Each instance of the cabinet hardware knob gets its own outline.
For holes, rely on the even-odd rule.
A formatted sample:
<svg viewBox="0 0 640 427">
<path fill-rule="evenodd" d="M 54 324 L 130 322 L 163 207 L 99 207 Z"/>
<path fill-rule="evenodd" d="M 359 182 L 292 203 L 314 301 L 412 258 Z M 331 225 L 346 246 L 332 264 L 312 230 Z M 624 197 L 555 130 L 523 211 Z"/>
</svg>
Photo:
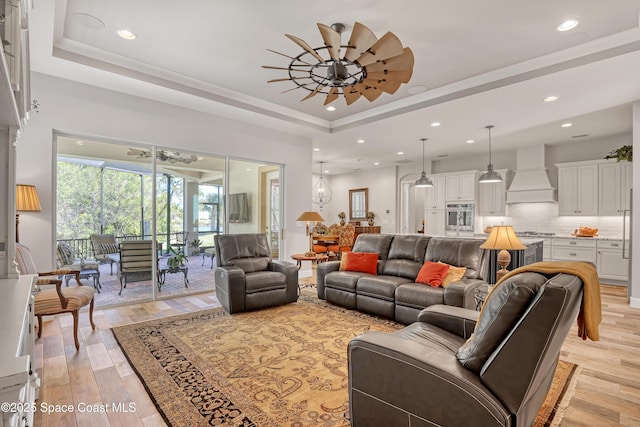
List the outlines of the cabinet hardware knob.
<svg viewBox="0 0 640 427">
<path fill-rule="evenodd" d="M 573 253 L 569 253 L 570 256 L 577 256 L 577 254 L 572 252 Z"/>
<path fill-rule="evenodd" d="M 572 241 L 570 242 L 569 243 L 569 244 L 574 245 L 578 244 L 577 243 L 577 242 Z"/>
<path fill-rule="evenodd" d="M 615 243 L 612 243 L 611 246 L 614 247 L 619 247 L 619 244 Z"/>
</svg>

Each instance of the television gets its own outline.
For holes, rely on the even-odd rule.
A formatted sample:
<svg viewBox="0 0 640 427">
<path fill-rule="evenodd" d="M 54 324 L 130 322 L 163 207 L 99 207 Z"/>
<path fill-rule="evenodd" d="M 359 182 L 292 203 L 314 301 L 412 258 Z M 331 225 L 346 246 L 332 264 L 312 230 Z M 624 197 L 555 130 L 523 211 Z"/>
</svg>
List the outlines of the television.
<svg viewBox="0 0 640 427">
<path fill-rule="evenodd" d="M 244 223 L 249 222 L 249 210 L 248 197 L 247 193 L 238 193 L 234 194 L 229 194 L 229 223 Z"/>
</svg>

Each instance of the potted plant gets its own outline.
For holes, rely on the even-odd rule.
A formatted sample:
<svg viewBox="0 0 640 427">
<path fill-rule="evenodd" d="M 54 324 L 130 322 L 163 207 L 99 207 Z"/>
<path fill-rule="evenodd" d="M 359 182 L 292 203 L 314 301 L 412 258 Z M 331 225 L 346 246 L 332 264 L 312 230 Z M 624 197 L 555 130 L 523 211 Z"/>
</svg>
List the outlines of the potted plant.
<svg viewBox="0 0 640 427">
<path fill-rule="evenodd" d="M 375 225 L 374 224 L 375 213 L 371 211 L 370 210 L 367 214 L 368 224 L 371 226 Z"/>
<path fill-rule="evenodd" d="M 346 215 L 344 211 L 342 211 L 338 214 L 338 218 L 340 219 L 340 225 L 343 226 L 345 225 L 345 221 Z"/>
<path fill-rule="evenodd" d="M 179 271 L 180 267 L 184 267 L 188 261 L 188 259 L 181 247 L 177 251 L 174 247 L 170 246 L 169 250 L 173 255 L 167 259 L 167 267 L 170 272 L 174 272 Z"/>
<path fill-rule="evenodd" d="M 607 155 L 606 154 L 605 159 L 610 159 L 615 158 L 619 162 L 623 160 L 627 161 L 632 162 L 632 157 L 633 145 L 626 145 L 612 151 Z"/>
<path fill-rule="evenodd" d="M 195 238 L 190 242 L 190 244 L 192 248 L 192 255 L 196 255 L 200 254 L 200 247 L 202 243 L 201 239 Z"/>
</svg>

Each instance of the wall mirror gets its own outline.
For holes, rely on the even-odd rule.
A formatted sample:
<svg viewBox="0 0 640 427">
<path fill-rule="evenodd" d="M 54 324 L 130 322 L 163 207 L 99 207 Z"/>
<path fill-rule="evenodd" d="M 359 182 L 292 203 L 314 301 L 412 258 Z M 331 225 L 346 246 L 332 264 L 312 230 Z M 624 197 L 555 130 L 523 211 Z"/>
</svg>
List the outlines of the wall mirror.
<svg viewBox="0 0 640 427">
<path fill-rule="evenodd" d="M 350 220 L 367 220 L 368 202 L 368 188 L 361 188 L 359 189 L 349 189 L 349 201 L 350 199 L 349 212 Z"/>
</svg>

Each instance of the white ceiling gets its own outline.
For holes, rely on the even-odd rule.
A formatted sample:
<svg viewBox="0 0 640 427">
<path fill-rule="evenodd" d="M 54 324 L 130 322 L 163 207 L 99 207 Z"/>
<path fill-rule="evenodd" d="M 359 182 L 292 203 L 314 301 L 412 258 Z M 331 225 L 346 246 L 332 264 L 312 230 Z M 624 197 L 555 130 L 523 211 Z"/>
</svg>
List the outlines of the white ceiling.
<svg viewBox="0 0 640 427">
<path fill-rule="evenodd" d="M 53 2 L 38 2 L 30 17 L 32 70 L 268 126 L 311 137 L 315 148 L 314 160 L 327 162 L 325 169 L 333 173 L 391 165 L 404 160 L 421 161 L 421 138 L 427 138 L 427 157 L 479 154 L 478 169 L 485 167 L 488 146 L 485 126 L 493 123 L 492 142 L 494 151 L 532 144 L 570 142 L 575 135 L 588 135 L 584 140 L 631 132 L 631 103 L 640 99 L 640 0 L 547 0 L 527 1 L 499 0 L 395 0 L 364 0 L 308 2 L 289 0 L 256 0 L 234 1 L 194 0 L 184 3 L 173 0 L 57 0 Z M 342 41 L 346 44 L 354 21 L 363 23 L 379 37 L 391 30 L 415 55 L 413 78 L 393 95 L 383 94 L 371 104 L 364 97 L 347 107 L 342 98 L 333 103 L 338 110 L 326 112 L 321 95 L 300 103 L 306 93 L 301 90 L 280 93 L 294 87 L 292 82 L 266 83 L 271 79 L 287 77 L 285 71 L 263 69 L 261 65 L 288 66 L 289 59 L 266 50 L 271 49 L 296 57 L 302 50 L 283 34 L 293 34 L 315 47 L 324 45 L 316 24 L 346 23 L 347 28 Z M 558 32 L 555 27 L 568 18 L 579 19 L 580 25 L 570 32 Z M 138 35 L 135 41 L 126 41 L 115 34 L 122 27 Z M 429 90 L 412 96 L 407 89 L 424 85 Z M 541 100 L 552 93 L 560 99 L 548 104 Z M 566 120 L 574 124 L 569 128 L 559 127 Z M 435 120 L 443 124 L 436 128 L 428 125 Z"/>
</svg>

